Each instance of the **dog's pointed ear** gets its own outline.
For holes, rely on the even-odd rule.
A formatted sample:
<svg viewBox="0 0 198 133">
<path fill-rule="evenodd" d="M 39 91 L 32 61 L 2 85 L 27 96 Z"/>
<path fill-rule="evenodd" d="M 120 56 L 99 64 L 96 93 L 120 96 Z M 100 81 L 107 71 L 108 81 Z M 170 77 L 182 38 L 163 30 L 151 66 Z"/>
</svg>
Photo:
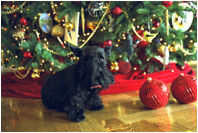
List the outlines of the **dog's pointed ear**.
<svg viewBox="0 0 198 133">
<path fill-rule="evenodd" d="M 71 45 L 69 45 L 71 50 L 74 54 L 75 55 L 78 57 L 80 57 L 82 53 L 82 49 Z"/>
<path fill-rule="evenodd" d="M 111 53 L 112 45 L 110 46 L 106 46 L 104 49 L 106 56 L 107 57 L 109 57 Z"/>
</svg>

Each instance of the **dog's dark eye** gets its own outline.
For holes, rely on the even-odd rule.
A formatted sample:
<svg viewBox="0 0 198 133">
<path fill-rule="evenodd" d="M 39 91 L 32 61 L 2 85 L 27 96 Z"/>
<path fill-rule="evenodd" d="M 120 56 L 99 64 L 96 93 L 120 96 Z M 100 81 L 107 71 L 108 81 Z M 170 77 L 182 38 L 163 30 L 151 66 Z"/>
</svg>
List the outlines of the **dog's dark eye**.
<svg viewBox="0 0 198 133">
<path fill-rule="evenodd" d="M 103 62 L 104 60 L 104 58 L 99 58 L 98 60 L 99 62 Z"/>
</svg>

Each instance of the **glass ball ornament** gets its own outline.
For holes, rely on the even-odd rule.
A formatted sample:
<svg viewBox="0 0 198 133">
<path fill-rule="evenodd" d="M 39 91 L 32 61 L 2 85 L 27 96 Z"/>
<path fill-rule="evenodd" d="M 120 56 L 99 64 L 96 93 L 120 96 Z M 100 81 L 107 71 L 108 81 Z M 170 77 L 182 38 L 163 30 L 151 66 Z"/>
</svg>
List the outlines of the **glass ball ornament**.
<svg viewBox="0 0 198 133">
<path fill-rule="evenodd" d="M 170 96 L 170 92 L 166 84 L 162 81 L 157 79 L 153 79 L 150 77 L 146 79 L 148 80 L 144 82 L 140 88 L 139 92 L 139 96 L 142 103 L 147 107 L 153 109 L 155 109 L 163 107 L 167 104 Z"/>
<path fill-rule="evenodd" d="M 118 6 L 116 6 L 116 7 L 112 9 L 112 13 L 114 16 L 118 16 L 122 13 L 122 9 Z"/>
<path fill-rule="evenodd" d="M 39 25 L 41 29 L 44 33 L 50 33 L 52 29 L 53 25 L 53 23 L 51 17 L 46 13 L 42 13 L 40 17 L 39 18 Z"/>
<path fill-rule="evenodd" d="M 174 98 L 180 102 L 183 103 L 188 104 L 186 103 L 191 103 L 197 101 L 197 86 L 195 82 L 194 80 L 193 82 L 193 79 L 187 76 L 183 76 L 185 75 L 182 73 L 172 82 L 171 87 L 171 92 Z"/>
</svg>

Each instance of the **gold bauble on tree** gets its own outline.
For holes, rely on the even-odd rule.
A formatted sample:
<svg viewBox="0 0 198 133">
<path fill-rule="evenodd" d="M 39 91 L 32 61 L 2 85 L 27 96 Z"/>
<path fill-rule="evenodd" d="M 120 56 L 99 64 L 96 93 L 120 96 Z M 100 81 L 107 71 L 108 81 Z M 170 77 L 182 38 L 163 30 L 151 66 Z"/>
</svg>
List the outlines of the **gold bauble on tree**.
<svg viewBox="0 0 198 133">
<path fill-rule="evenodd" d="M 55 25 L 52 29 L 51 34 L 53 35 L 51 36 L 58 37 L 56 36 L 61 37 L 64 35 L 64 28 L 60 25 Z"/>
<path fill-rule="evenodd" d="M 178 46 L 174 41 L 173 44 L 168 46 L 170 52 L 177 52 L 178 48 Z"/>
<path fill-rule="evenodd" d="M 91 29 L 93 31 L 96 27 L 98 23 L 98 21 L 91 21 L 91 23 L 88 19 L 86 24 L 87 26 L 87 27 Z M 100 27 L 101 26 L 97 27 L 100 28 Z"/>
<path fill-rule="evenodd" d="M 71 22 L 66 22 L 65 25 L 65 29 L 69 31 L 74 29 L 74 24 Z"/>
<path fill-rule="evenodd" d="M 34 71 L 31 75 L 32 78 L 35 79 L 40 78 L 40 75 L 38 73 L 34 73 Z"/>
<path fill-rule="evenodd" d="M 164 55 L 164 53 L 165 47 L 166 46 L 162 45 L 158 48 L 158 53 L 162 58 Z"/>
</svg>

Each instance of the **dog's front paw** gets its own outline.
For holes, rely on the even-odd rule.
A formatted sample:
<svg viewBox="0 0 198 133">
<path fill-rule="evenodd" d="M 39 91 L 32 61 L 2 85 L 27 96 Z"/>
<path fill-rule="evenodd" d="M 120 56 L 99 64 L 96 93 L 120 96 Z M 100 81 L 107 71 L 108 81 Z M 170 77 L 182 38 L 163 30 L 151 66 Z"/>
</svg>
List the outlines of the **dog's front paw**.
<svg viewBox="0 0 198 133">
<path fill-rule="evenodd" d="M 71 121 L 76 122 L 80 122 L 85 120 L 85 116 L 83 115 L 81 116 L 77 116 L 72 119 L 71 120 Z"/>
<path fill-rule="evenodd" d="M 91 112 L 92 111 L 96 111 L 101 110 L 104 108 L 104 104 L 103 106 L 102 104 L 98 106 L 94 106 L 90 107 Z"/>
</svg>

